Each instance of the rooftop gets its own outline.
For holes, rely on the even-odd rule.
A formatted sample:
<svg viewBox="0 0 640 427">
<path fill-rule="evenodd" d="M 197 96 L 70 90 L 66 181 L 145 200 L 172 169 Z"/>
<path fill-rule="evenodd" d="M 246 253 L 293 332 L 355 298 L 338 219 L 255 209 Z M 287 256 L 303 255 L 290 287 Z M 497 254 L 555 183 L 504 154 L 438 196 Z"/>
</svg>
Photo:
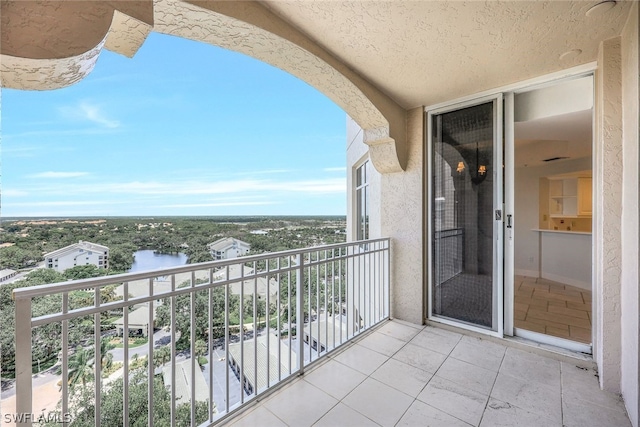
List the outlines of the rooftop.
<svg viewBox="0 0 640 427">
<path fill-rule="evenodd" d="M 421 326 L 393 320 L 386 322 L 372 332 L 364 335 L 342 351 L 332 354 L 290 384 L 260 400 L 226 424 L 237 426 L 296 426 L 305 425 L 324 426 L 347 425 L 369 426 L 386 425 L 409 426 L 422 425 L 475 426 L 517 425 L 528 426 L 631 426 L 620 396 L 602 391 L 598 388 L 597 374 L 590 360 L 557 355 L 552 357 L 520 344 L 503 344 L 430 326 Z"/>
<path fill-rule="evenodd" d="M 110 250 L 108 247 L 102 245 L 84 241 L 80 241 L 77 243 L 75 243 L 57 250 L 51 252 L 44 255 L 44 258 L 51 258 L 58 257 L 71 251 L 75 251 L 77 249 L 81 249 L 89 251 L 98 251 L 102 252 Z"/>
</svg>

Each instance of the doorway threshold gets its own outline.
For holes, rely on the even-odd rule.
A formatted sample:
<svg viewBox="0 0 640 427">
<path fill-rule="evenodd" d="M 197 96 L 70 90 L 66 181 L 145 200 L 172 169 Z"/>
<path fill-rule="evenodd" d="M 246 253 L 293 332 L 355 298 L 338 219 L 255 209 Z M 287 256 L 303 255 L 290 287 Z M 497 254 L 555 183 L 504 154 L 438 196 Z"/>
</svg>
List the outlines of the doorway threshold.
<svg viewBox="0 0 640 427">
<path fill-rule="evenodd" d="M 498 337 L 490 335 L 486 333 L 478 332 L 444 323 L 427 319 L 426 324 L 433 327 L 451 331 L 504 345 L 557 360 L 563 362 L 574 364 L 576 366 L 597 370 L 596 364 L 591 354 L 581 351 L 572 350 L 547 343 L 541 343 L 532 339 L 521 336 L 513 336 Z"/>
</svg>

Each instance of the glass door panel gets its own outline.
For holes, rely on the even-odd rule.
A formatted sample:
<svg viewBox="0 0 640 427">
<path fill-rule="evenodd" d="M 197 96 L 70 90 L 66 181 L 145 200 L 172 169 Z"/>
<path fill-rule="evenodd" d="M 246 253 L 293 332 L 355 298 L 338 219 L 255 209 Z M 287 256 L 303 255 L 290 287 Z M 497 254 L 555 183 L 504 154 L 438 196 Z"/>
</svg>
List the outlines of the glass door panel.
<svg viewBox="0 0 640 427">
<path fill-rule="evenodd" d="M 502 294 L 502 253 L 501 249 L 502 207 L 502 153 L 501 98 L 497 97 L 489 101 L 455 110 L 429 114 L 431 134 L 431 248 L 431 315 L 495 331 L 502 331 L 502 306 L 500 302 Z"/>
</svg>

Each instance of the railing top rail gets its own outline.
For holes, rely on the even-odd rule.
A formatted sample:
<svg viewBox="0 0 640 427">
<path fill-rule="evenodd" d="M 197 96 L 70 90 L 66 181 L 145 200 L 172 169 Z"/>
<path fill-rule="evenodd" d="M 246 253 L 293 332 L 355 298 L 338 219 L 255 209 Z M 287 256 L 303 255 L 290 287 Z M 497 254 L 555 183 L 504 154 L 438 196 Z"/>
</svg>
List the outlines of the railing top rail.
<svg viewBox="0 0 640 427">
<path fill-rule="evenodd" d="M 186 273 L 194 271 L 246 263 L 293 256 L 301 253 L 331 250 L 379 242 L 390 242 L 389 238 L 372 239 L 318 246 L 247 256 L 224 260 L 208 261 L 206 262 L 134 273 L 126 273 L 87 279 L 75 280 L 14 289 L 12 294 L 14 300 L 30 299 L 35 297 L 98 287 L 120 283 L 146 279 L 175 274 Z"/>
</svg>

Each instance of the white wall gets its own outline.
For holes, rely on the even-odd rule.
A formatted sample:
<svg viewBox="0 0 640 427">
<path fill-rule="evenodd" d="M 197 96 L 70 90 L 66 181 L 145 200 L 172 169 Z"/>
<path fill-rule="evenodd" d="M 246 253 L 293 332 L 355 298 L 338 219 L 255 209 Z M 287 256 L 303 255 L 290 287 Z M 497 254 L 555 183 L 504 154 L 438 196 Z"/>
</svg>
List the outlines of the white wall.
<svg viewBox="0 0 640 427">
<path fill-rule="evenodd" d="M 381 174 L 374 170 L 370 182 L 370 238 L 391 237 L 391 316 L 417 324 L 423 324 L 425 297 L 423 247 L 424 232 L 423 227 L 423 205 L 425 198 L 423 191 L 424 109 L 420 107 L 408 112 L 407 126 L 408 138 L 408 162 L 405 172 Z M 354 168 L 367 154 L 368 148 L 363 142 L 361 128 L 348 118 L 347 129 L 347 179 L 348 197 L 347 236 L 349 240 L 355 240 L 354 213 Z"/>
<path fill-rule="evenodd" d="M 622 93 L 624 106 L 623 111 L 623 162 L 622 259 L 621 292 L 622 315 L 621 322 L 621 345 L 623 349 L 621 364 L 621 390 L 630 419 L 635 427 L 640 426 L 640 405 L 639 380 L 640 370 L 639 343 L 640 339 L 639 310 L 640 289 L 638 267 L 640 263 L 639 238 L 638 224 L 639 220 L 639 154 L 638 150 L 639 130 L 639 76 L 640 72 L 639 39 L 640 7 L 635 1 L 622 35 Z"/>
<path fill-rule="evenodd" d="M 539 182 L 541 177 L 559 174 L 591 169 L 591 157 L 587 157 L 579 159 L 560 161 L 538 166 L 515 168 L 515 203 L 514 220 L 515 270 L 517 274 L 538 277 L 539 256 L 538 233 L 530 230 L 539 228 Z M 586 268 L 591 269 L 591 256 L 587 261 Z"/>
<path fill-rule="evenodd" d="M 368 158 L 368 147 L 363 141 L 363 131 L 354 120 L 347 116 L 347 222 L 347 241 L 355 241 L 357 237 L 357 213 L 355 195 L 355 179 L 356 167 L 360 166 Z M 370 210 L 369 231 L 369 238 L 373 239 L 387 236 L 382 236 L 380 226 L 381 222 L 380 213 L 381 197 L 380 199 L 381 179 L 381 175 L 371 163 L 369 181 L 369 206 Z"/>
<path fill-rule="evenodd" d="M 82 265 L 87 265 L 91 264 L 101 268 L 105 267 L 104 262 L 104 253 L 100 251 L 90 251 L 82 249 L 77 249 L 72 252 L 68 253 L 63 256 L 57 258 L 59 261 L 53 261 L 54 266 L 57 264 L 57 267 L 54 267 L 55 271 L 63 272 L 67 269 Z M 99 257 L 103 255 L 103 264 L 99 265 Z"/>
<path fill-rule="evenodd" d="M 593 273 L 594 287 L 594 354 L 598 367 L 600 384 L 607 391 L 621 393 L 621 361 L 622 357 L 621 336 L 621 310 L 622 236 L 621 220 L 623 207 L 623 160 L 621 38 L 617 37 L 602 42 L 599 51 L 596 75 L 596 135 L 594 147 L 595 151 L 593 168 L 594 202 L 594 221 L 593 236 L 595 256 Z"/>
</svg>

